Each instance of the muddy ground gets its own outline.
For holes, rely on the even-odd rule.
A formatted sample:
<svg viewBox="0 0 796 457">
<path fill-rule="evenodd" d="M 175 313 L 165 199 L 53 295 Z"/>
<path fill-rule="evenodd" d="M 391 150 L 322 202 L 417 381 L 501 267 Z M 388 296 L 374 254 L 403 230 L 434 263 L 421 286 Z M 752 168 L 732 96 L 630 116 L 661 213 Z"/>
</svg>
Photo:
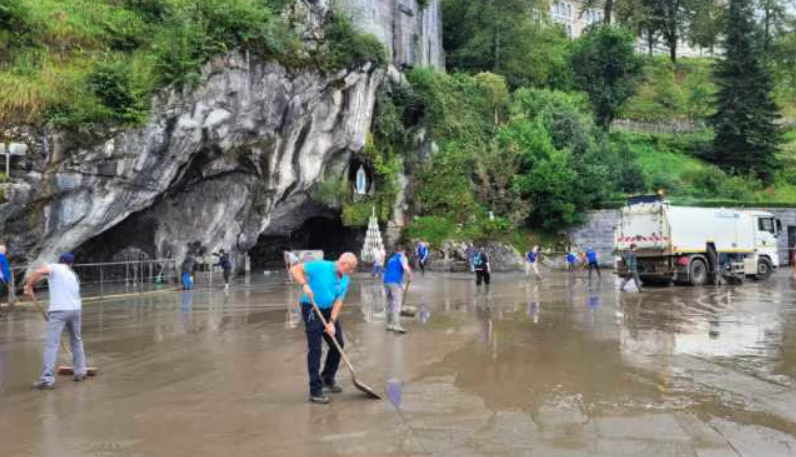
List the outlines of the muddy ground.
<svg viewBox="0 0 796 457">
<path fill-rule="evenodd" d="M 584 274 L 548 273 L 541 281 L 517 275 L 496 275 L 491 292 L 477 294 L 470 274 L 430 274 L 412 283 L 407 302 L 419 309 L 416 318 L 404 320 L 410 333 L 401 337 L 384 330 L 383 295 L 367 275 L 355 278 L 342 319 L 349 355 L 361 378 L 385 395 L 385 401 L 370 401 L 357 394 L 343 366 L 337 378 L 345 390 L 325 406 L 307 403 L 304 330 L 295 311 L 297 290 L 272 277 L 235 286 L 227 293 L 217 288 L 129 297 L 85 304 L 84 336 L 90 364 L 100 368 L 100 376 L 82 384 L 62 377 L 54 391 L 41 393 L 30 388 L 40 371 L 44 324 L 32 310 L 21 309 L 0 320 L 0 455 L 17 457 L 126 456 L 374 456 L 378 455 L 491 456 L 775 456 L 796 455 L 796 293 L 793 278 L 783 273 L 764 283 L 749 282 L 741 287 L 663 288 L 620 294 L 612 274 L 589 283 Z"/>
</svg>

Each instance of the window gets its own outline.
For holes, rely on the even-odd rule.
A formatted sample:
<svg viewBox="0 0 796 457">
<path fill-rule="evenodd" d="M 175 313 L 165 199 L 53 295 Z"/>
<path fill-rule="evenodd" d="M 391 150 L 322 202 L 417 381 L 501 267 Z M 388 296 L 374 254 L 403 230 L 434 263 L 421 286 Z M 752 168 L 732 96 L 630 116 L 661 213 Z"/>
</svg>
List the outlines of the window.
<svg viewBox="0 0 796 457">
<path fill-rule="evenodd" d="M 775 234 L 775 227 L 774 220 L 771 218 L 761 218 L 757 221 L 759 221 L 759 230 L 762 231 L 771 232 L 769 233 Z"/>
<path fill-rule="evenodd" d="M 552 6 L 552 12 L 554 16 L 565 18 L 571 18 L 573 9 L 572 5 L 568 3 L 564 3 L 557 1 L 555 1 Z"/>
</svg>

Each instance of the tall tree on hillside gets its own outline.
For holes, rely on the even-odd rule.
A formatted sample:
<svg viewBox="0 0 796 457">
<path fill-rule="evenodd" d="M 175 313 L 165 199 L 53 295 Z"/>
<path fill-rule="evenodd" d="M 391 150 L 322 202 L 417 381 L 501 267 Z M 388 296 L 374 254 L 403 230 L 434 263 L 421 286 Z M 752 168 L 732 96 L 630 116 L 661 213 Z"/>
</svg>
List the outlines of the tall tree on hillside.
<svg viewBox="0 0 796 457">
<path fill-rule="evenodd" d="M 652 13 L 653 21 L 657 23 L 655 29 L 660 31 L 662 37 L 669 51 L 670 60 L 675 64 L 677 59 L 677 51 L 681 36 L 681 31 L 684 30 L 687 22 L 687 0 L 653 0 Z"/>
<path fill-rule="evenodd" d="M 447 53 L 447 65 L 451 70 L 476 74 L 480 72 L 491 72 L 505 76 L 511 88 L 526 85 L 538 85 L 565 88 L 567 75 L 572 73 L 567 67 L 569 43 L 562 31 L 554 27 L 549 27 L 536 20 L 547 4 L 546 0 L 443 0 L 443 31 L 444 47 Z"/>
<path fill-rule="evenodd" d="M 654 46 L 658 38 L 658 29 L 659 23 L 654 16 L 654 8 L 657 0 L 626 0 L 617 4 L 615 15 L 618 23 L 635 31 L 636 35 L 645 41 L 648 49 L 648 54 L 652 57 L 654 50 Z"/>
<path fill-rule="evenodd" d="M 763 40 L 763 52 L 767 54 L 771 51 L 771 48 L 776 35 L 782 31 L 787 20 L 787 11 L 788 7 L 787 3 L 793 4 L 793 0 L 758 0 L 759 4 L 758 7 L 762 16 Z"/>
<path fill-rule="evenodd" d="M 624 29 L 610 25 L 602 25 L 591 30 L 576 41 L 572 59 L 572 65 L 575 72 L 575 84 L 588 94 L 592 103 L 596 123 L 607 131 L 624 102 L 634 94 L 637 80 L 642 71 L 643 63 L 641 58 L 635 54 L 634 35 Z"/>
<path fill-rule="evenodd" d="M 723 22 L 726 6 L 724 0 L 690 0 L 687 9 L 688 21 L 687 37 L 689 42 L 702 48 L 706 48 L 713 54 L 720 35 L 723 30 Z"/>
<path fill-rule="evenodd" d="M 603 24 L 612 24 L 613 16 L 616 10 L 626 10 L 627 8 L 626 4 L 630 4 L 635 2 L 635 0 L 584 0 L 581 13 L 589 9 L 602 7 L 603 11 Z"/>
<path fill-rule="evenodd" d="M 777 166 L 776 153 L 781 137 L 775 122 L 778 116 L 778 110 L 771 96 L 772 80 L 767 71 L 760 53 L 759 36 L 755 21 L 753 0 L 730 0 L 725 23 L 723 46 L 723 56 L 715 67 L 714 74 L 718 88 L 716 100 L 716 112 L 711 119 L 715 133 L 712 156 L 712 160 L 724 168 L 736 173 L 752 173 L 765 181 L 770 181 Z"/>
</svg>

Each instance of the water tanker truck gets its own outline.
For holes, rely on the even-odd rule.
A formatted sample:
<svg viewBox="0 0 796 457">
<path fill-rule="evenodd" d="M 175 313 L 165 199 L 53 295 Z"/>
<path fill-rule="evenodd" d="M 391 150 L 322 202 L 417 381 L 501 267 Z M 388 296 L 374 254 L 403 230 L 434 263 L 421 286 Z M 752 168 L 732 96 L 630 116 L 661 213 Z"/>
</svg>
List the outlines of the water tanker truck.
<svg viewBox="0 0 796 457">
<path fill-rule="evenodd" d="M 747 277 L 759 280 L 765 280 L 779 267 L 777 237 L 781 230 L 781 222 L 769 213 L 760 211 L 673 206 L 660 195 L 632 197 L 621 210 L 619 222 L 615 230 L 615 249 L 620 254 L 630 249 L 631 245 L 636 245 L 638 271 L 643 282 L 700 285 L 728 280 L 741 280 Z M 622 260 L 617 267 L 619 276 L 626 274 L 627 269 Z"/>
</svg>

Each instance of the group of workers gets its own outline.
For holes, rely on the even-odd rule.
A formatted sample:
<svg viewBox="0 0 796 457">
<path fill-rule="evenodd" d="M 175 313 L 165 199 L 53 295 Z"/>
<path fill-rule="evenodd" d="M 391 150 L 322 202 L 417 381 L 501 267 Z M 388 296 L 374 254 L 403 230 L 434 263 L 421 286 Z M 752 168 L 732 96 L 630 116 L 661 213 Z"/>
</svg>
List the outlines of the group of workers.
<svg viewBox="0 0 796 457">
<path fill-rule="evenodd" d="M 343 390 L 334 380 L 342 357 L 332 341 L 333 337 L 340 347 L 344 347 L 343 331 L 339 319 L 350 283 L 350 277 L 356 270 L 359 261 L 353 253 L 345 253 L 335 261 L 305 259 L 302 263 L 292 252 L 285 252 L 285 259 L 288 264 L 289 277 L 301 286 L 300 309 L 308 344 L 307 365 L 309 381 L 309 401 L 321 404 L 329 403 L 328 393 L 339 393 Z M 62 332 L 67 329 L 71 342 L 75 382 L 86 378 L 86 358 L 81 335 L 81 302 L 79 281 L 73 267 L 75 260 L 74 255 L 66 253 L 60 256 L 57 263 L 44 265 L 29 276 L 25 286 L 25 293 L 34 298 L 33 286 L 44 277 L 48 279 L 50 294 L 50 305 L 46 315 L 48 323 L 42 374 L 33 386 L 39 389 L 50 390 L 55 386 L 55 366 Z M 386 299 L 386 330 L 399 334 L 407 333 L 400 321 L 405 289 L 405 279 L 412 280 L 413 273 L 405 248 L 398 246 L 379 272 L 383 277 Z M 477 291 L 484 284 L 488 292 L 491 278 L 491 268 L 488 256 L 483 248 L 473 248 L 470 257 L 471 267 L 476 276 Z M 632 278 L 640 289 L 635 254 L 635 245 L 624 257 L 630 273 L 622 285 L 622 289 Z M 540 259 L 539 246 L 534 246 L 526 255 L 528 276 L 531 270 L 539 277 L 538 263 Z M 428 260 L 428 244 L 422 243 L 417 246 L 415 254 L 422 272 Z M 221 249 L 218 263 L 225 271 L 225 283 L 228 284 L 231 262 L 227 253 Z M 596 253 L 591 248 L 583 255 L 591 273 L 593 268 L 600 274 Z M 326 359 L 321 370 L 322 340 L 329 346 Z M 566 255 L 571 268 L 578 258 L 573 251 Z M 8 274 L 0 256 L 0 274 L 7 278 Z M 317 314 L 324 316 L 325 325 Z"/>
<path fill-rule="evenodd" d="M 194 274 L 198 265 L 195 249 L 190 244 L 188 251 L 181 265 L 180 272 L 180 282 L 183 290 L 190 290 L 194 288 Z M 230 282 L 232 275 L 233 265 L 230 253 L 221 248 L 218 253 L 214 252 L 211 255 L 213 259 L 209 264 L 212 268 L 221 267 L 224 283 L 224 289 L 229 291 Z"/>
<path fill-rule="evenodd" d="M 597 252 L 590 246 L 586 251 L 579 254 L 572 250 L 568 251 L 565 258 L 568 272 L 574 272 L 579 266 L 585 264 L 588 270 L 589 280 L 591 280 L 593 271 L 597 272 L 599 278 L 601 274 Z M 642 283 L 639 276 L 638 269 L 638 264 L 636 252 L 636 245 L 633 243 L 628 251 L 624 252 L 622 257 L 627 269 L 627 272 L 620 287 L 620 291 L 625 291 L 625 288 L 629 281 L 633 280 L 637 288 L 640 292 L 642 289 Z M 525 255 L 525 271 L 526 277 L 530 276 L 532 270 L 537 278 L 541 279 L 541 275 L 539 271 L 538 266 L 541 257 L 538 245 L 534 245 Z"/>
</svg>

